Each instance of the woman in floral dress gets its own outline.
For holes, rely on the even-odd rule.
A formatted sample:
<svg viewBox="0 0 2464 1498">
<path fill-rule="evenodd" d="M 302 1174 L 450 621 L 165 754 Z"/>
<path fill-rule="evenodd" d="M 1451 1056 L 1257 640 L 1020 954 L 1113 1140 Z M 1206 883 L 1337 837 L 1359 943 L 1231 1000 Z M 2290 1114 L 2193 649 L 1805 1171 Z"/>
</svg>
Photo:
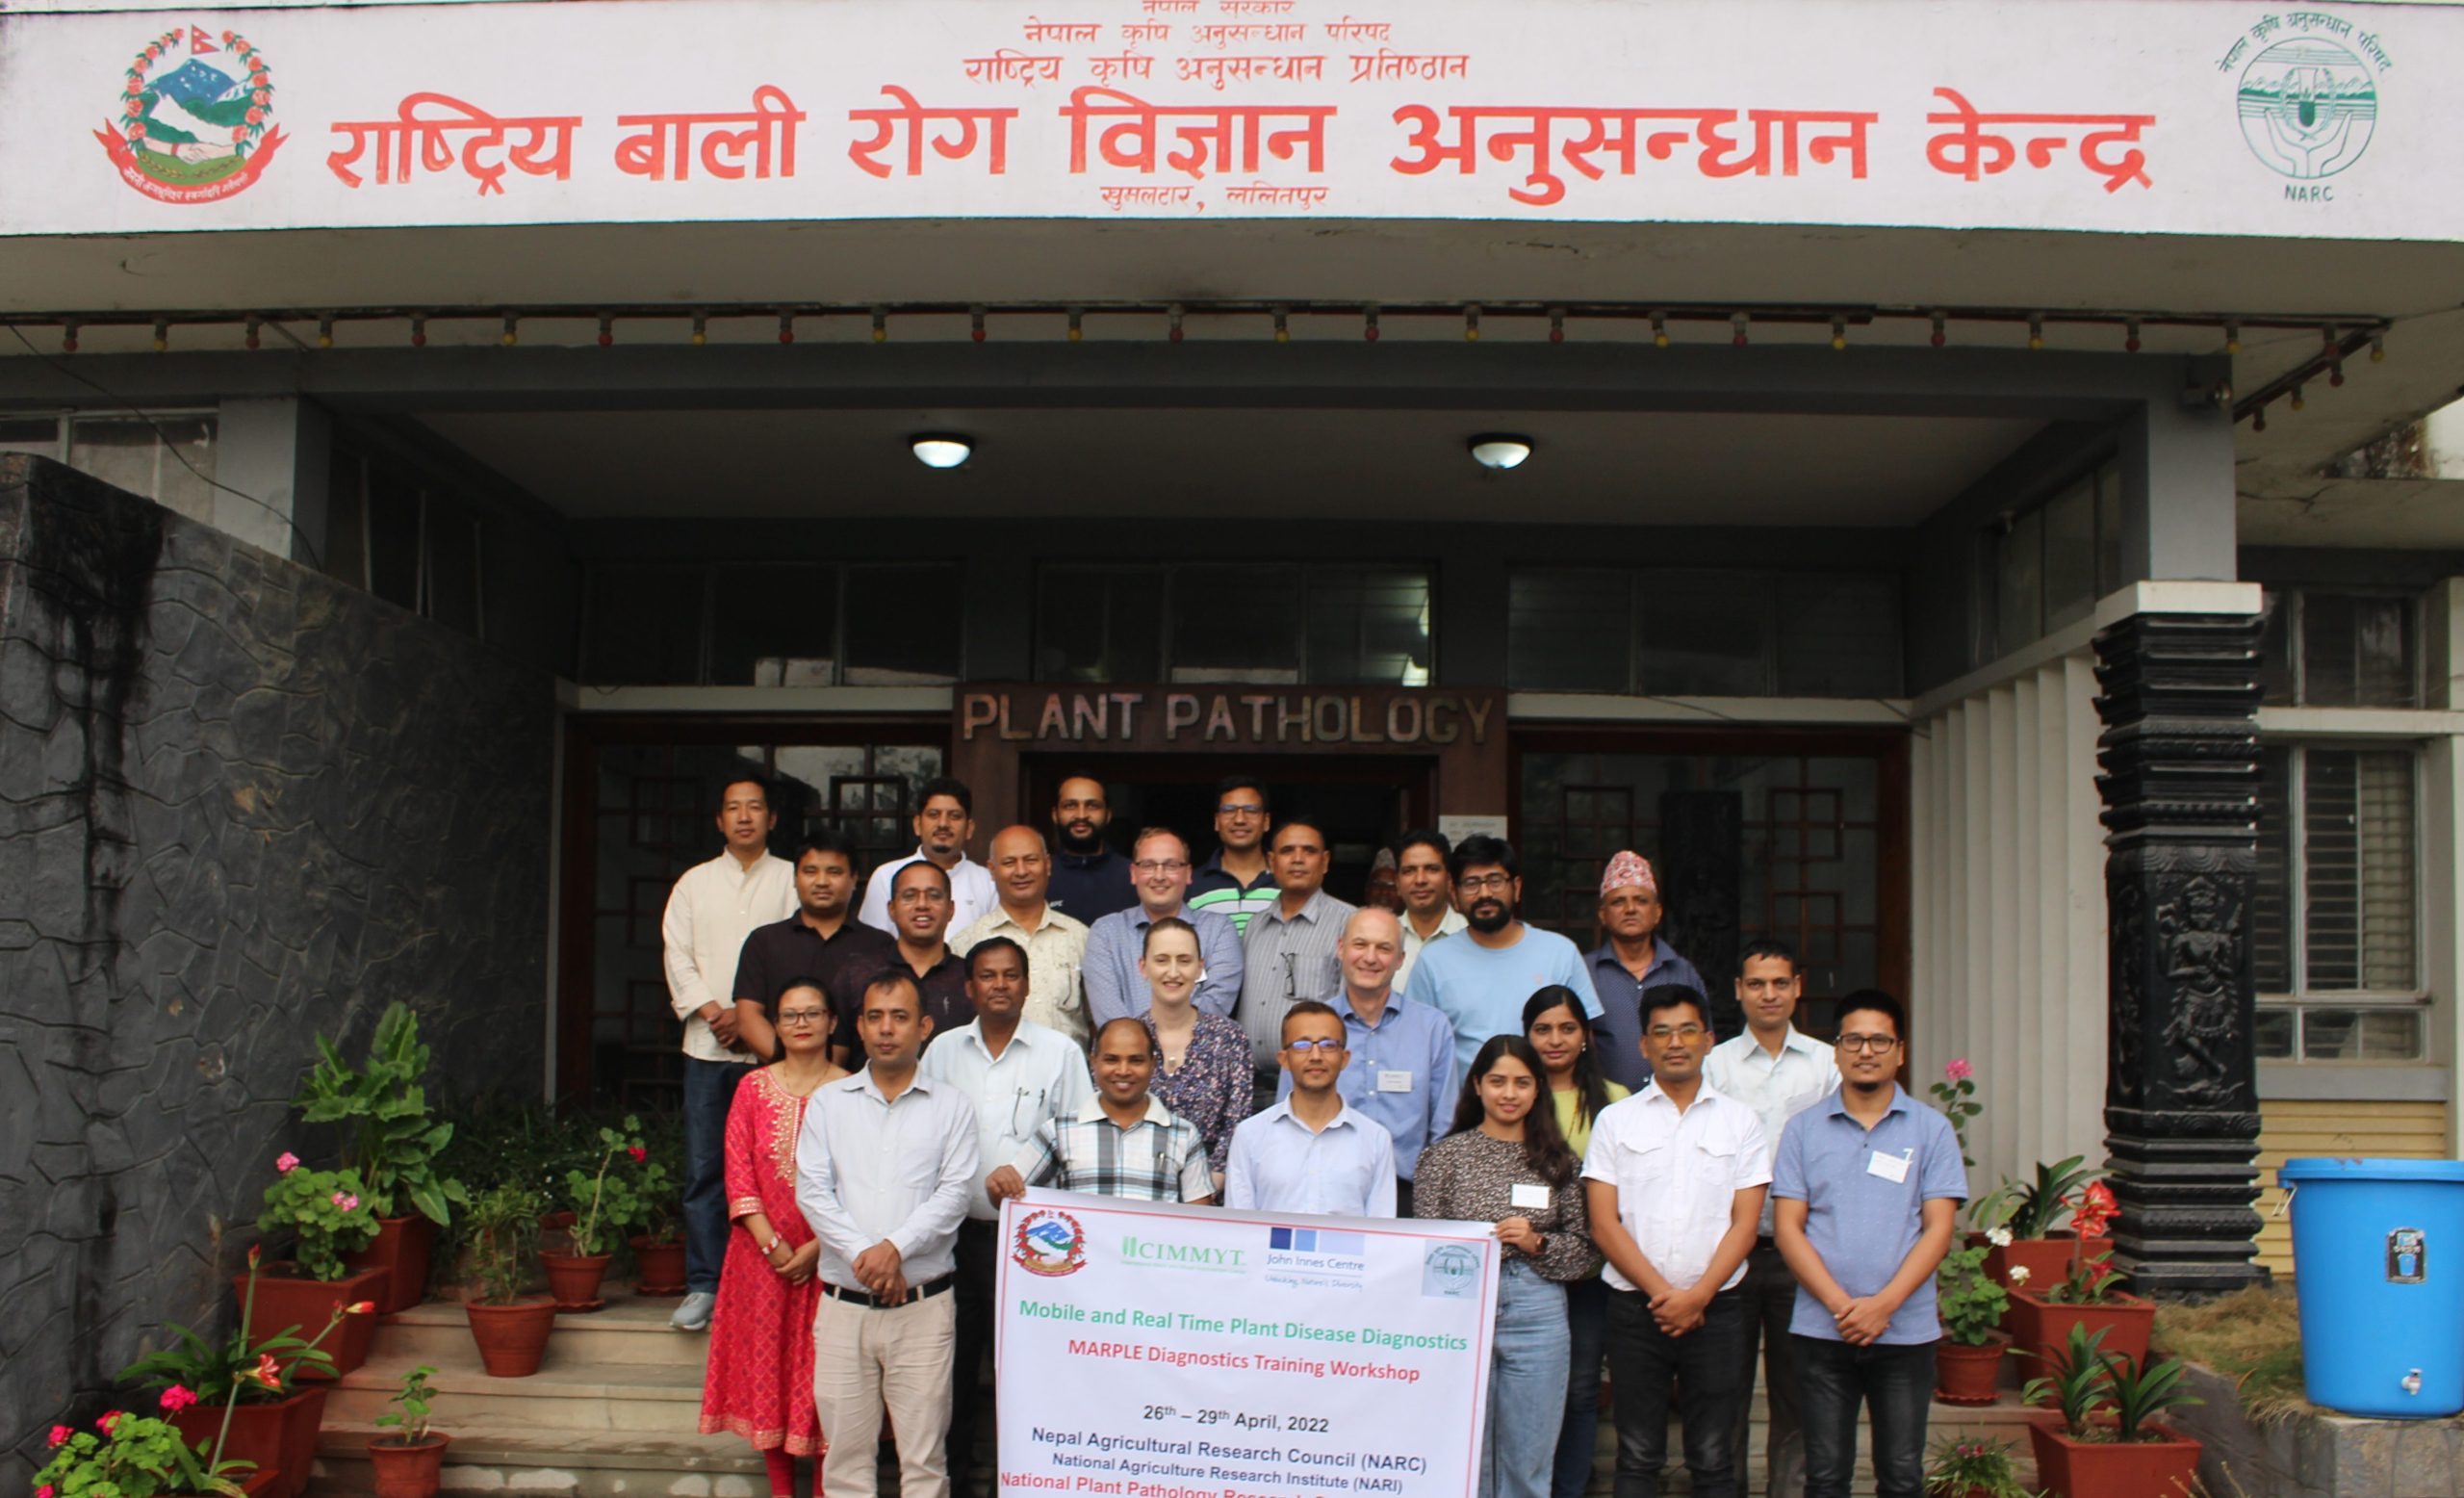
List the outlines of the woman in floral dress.
<svg viewBox="0 0 2464 1498">
<path fill-rule="evenodd" d="M 1196 1125 L 1206 1145 L 1218 1200 L 1222 1193 L 1230 1140 L 1236 1125 L 1249 1114 L 1253 1092 L 1250 1046 L 1244 1028 L 1233 1020 L 1196 1009 L 1193 998 L 1204 973 L 1198 935 L 1190 923 L 1174 916 L 1155 920 L 1146 930 L 1140 969 L 1150 987 L 1151 1006 L 1144 1021 L 1157 1046 L 1160 1063 L 1149 1092 L 1176 1116 Z"/>
<path fill-rule="evenodd" d="M 818 1242 L 795 1203 L 795 1149 L 808 1099 L 818 1087 L 848 1074 L 827 1058 L 833 1013 L 817 983 L 791 984 L 777 999 L 780 1059 L 750 1075 L 735 1093 L 725 1136 L 725 1180 L 732 1228 L 711 1328 L 700 1429 L 705 1434 L 730 1431 L 745 1437 L 764 1457 L 773 1498 L 792 1498 L 796 1457 L 816 1458 L 814 1491 L 819 1489 L 818 1459 L 827 1449 L 813 1398 L 814 1349 L 812 1333 L 818 1300 Z"/>
</svg>

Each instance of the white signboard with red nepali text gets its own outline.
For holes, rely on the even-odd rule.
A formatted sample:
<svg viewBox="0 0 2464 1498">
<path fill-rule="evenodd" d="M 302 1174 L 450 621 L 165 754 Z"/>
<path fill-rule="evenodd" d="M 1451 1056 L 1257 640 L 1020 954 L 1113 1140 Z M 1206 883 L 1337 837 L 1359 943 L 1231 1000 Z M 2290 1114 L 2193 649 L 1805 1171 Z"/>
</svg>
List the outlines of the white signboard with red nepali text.
<svg viewBox="0 0 2464 1498">
<path fill-rule="evenodd" d="M 2464 238 L 2464 175 L 2451 91 L 2464 71 L 2464 8 L 2381 5 L 2291 9 L 2199 0 L 665 0 L 0 13 L 0 235 L 310 227 L 901 219 L 1194 219 L 1604 220 L 1944 226 L 2379 239 Z"/>
</svg>

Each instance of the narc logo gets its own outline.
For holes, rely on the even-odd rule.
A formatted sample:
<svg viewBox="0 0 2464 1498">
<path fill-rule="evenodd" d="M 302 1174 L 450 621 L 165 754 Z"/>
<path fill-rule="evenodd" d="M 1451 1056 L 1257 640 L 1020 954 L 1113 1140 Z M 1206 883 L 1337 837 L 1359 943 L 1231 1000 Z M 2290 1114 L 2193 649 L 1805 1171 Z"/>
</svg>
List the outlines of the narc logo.
<svg viewBox="0 0 2464 1498">
<path fill-rule="evenodd" d="M 275 90 L 270 63 L 248 39 L 228 29 L 212 36 L 201 25 L 176 26 L 143 43 L 125 69 L 114 118 L 94 133 L 127 185 L 157 201 L 178 204 L 212 202 L 244 191 L 263 172 L 287 136 L 272 121 Z"/>
<path fill-rule="evenodd" d="M 2363 61 L 2335 41 L 2305 36 L 2280 41 L 2260 52 L 2244 71 L 2236 97 L 2245 141 L 2262 163 L 2290 179 L 2307 182 L 2332 176 L 2357 162 L 2373 138 L 2377 116 L 2376 84 Z"/>
<path fill-rule="evenodd" d="M 1085 1232 L 1073 1216 L 1056 1209 L 1040 1208 L 1028 1213 L 1019 1220 L 1014 1235 L 1013 1260 L 1029 1273 L 1052 1278 L 1069 1275 L 1085 1266 Z"/>
</svg>

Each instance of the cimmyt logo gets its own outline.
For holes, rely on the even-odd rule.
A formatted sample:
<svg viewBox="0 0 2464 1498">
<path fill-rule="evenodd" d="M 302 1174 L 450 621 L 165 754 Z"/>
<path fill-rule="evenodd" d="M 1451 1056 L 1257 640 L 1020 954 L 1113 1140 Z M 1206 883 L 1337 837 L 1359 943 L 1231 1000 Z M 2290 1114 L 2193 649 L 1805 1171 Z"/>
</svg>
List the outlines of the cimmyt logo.
<svg viewBox="0 0 2464 1498">
<path fill-rule="evenodd" d="M 1068 1214 L 1052 1208 L 1040 1208 L 1020 1218 L 1014 1236 L 1013 1260 L 1029 1273 L 1055 1278 L 1076 1273 L 1086 1262 L 1084 1231 L 1078 1222 Z"/>
<path fill-rule="evenodd" d="M 273 121 L 275 87 L 269 60 L 246 37 L 228 29 L 214 35 L 193 24 L 174 27 L 144 42 L 125 67 L 115 118 L 95 134 L 127 185 L 157 201 L 179 204 L 209 202 L 233 195 L 255 182 L 287 136 Z"/>
<path fill-rule="evenodd" d="M 2378 104 L 2375 79 L 2360 59 L 2338 42 L 2314 36 L 2281 40 L 2260 52 L 2244 70 L 2236 99 L 2246 142 L 2261 162 L 2290 179 L 2312 182 L 2341 172 L 2360 159 L 2374 133 Z"/>
</svg>

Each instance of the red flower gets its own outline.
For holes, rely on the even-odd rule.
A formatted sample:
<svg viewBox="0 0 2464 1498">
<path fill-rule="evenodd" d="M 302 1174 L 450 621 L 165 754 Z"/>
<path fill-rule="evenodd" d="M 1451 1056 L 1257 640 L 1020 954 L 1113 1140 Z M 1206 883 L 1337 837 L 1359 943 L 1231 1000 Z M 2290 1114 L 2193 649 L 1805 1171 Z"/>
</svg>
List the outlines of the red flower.
<svg viewBox="0 0 2464 1498">
<path fill-rule="evenodd" d="M 144 89 L 144 85 L 141 79 L 132 77 L 127 81 L 124 91 L 131 96 L 141 94 Z"/>
<path fill-rule="evenodd" d="M 629 1147 L 628 1153 L 634 1163 L 641 1163 L 647 1160 L 647 1149 L 640 1146 Z"/>
<path fill-rule="evenodd" d="M 247 127 L 244 126 L 233 128 L 231 136 L 232 141 L 236 143 L 244 142 L 248 135 Z"/>
<path fill-rule="evenodd" d="M 268 83 L 270 75 L 263 69 L 256 69 L 251 72 L 248 81 L 253 88 L 262 88 Z"/>
<path fill-rule="evenodd" d="M 267 104 L 270 100 L 270 90 L 265 89 L 257 89 L 252 94 L 252 102 L 259 105 Z"/>
<path fill-rule="evenodd" d="M 133 120 L 141 117 L 143 110 L 142 101 L 136 99 L 129 99 L 124 108 L 124 116 Z"/>
<path fill-rule="evenodd" d="M 342 1307 L 342 1313 L 348 1315 L 361 1315 L 373 1314 L 376 1309 L 375 1303 L 369 1301 L 361 1301 Z"/>
<path fill-rule="evenodd" d="M 115 1426 L 121 1417 L 121 1412 L 114 1411 L 104 1415 L 97 1420 L 97 1428 L 107 1435 L 111 1433 Z"/>
<path fill-rule="evenodd" d="M 175 1384 L 164 1390 L 160 1400 L 160 1406 L 167 1412 L 176 1412 L 198 1403 L 198 1394 L 183 1386 Z"/>
<path fill-rule="evenodd" d="M 265 110 L 260 107 L 251 107 L 244 116 L 245 120 L 250 124 L 256 124 L 262 122 L 265 116 Z"/>
<path fill-rule="evenodd" d="M 281 1372 L 273 1357 L 270 1355 L 262 1355 L 254 1371 L 240 1376 L 244 1379 L 250 1380 L 270 1390 L 279 1390 L 281 1383 Z"/>
<path fill-rule="evenodd" d="M 125 132 L 129 140 L 135 142 L 146 139 L 146 127 L 142 119 L 133 119 L 127 124 Z"/>
<path fill-rule="evenodd" d="M 74 1433 L 71 1427 L 56 1423 L 51 1429 L 49 1434 L 49 1444 L 56 1447 L 67 1441 Z"/>
<path fill-rule="evenodd" d="M 227 30 L 220 33 L 219 40 L 227 46 L 235 40 L 235 33 Z"/>
<path fill-rule="evenodd" d="M 159 43 L 149 43 L 145 50 L 145 56 L 149 59 L 160 57 L 161 47 Z"/>
</svg>

